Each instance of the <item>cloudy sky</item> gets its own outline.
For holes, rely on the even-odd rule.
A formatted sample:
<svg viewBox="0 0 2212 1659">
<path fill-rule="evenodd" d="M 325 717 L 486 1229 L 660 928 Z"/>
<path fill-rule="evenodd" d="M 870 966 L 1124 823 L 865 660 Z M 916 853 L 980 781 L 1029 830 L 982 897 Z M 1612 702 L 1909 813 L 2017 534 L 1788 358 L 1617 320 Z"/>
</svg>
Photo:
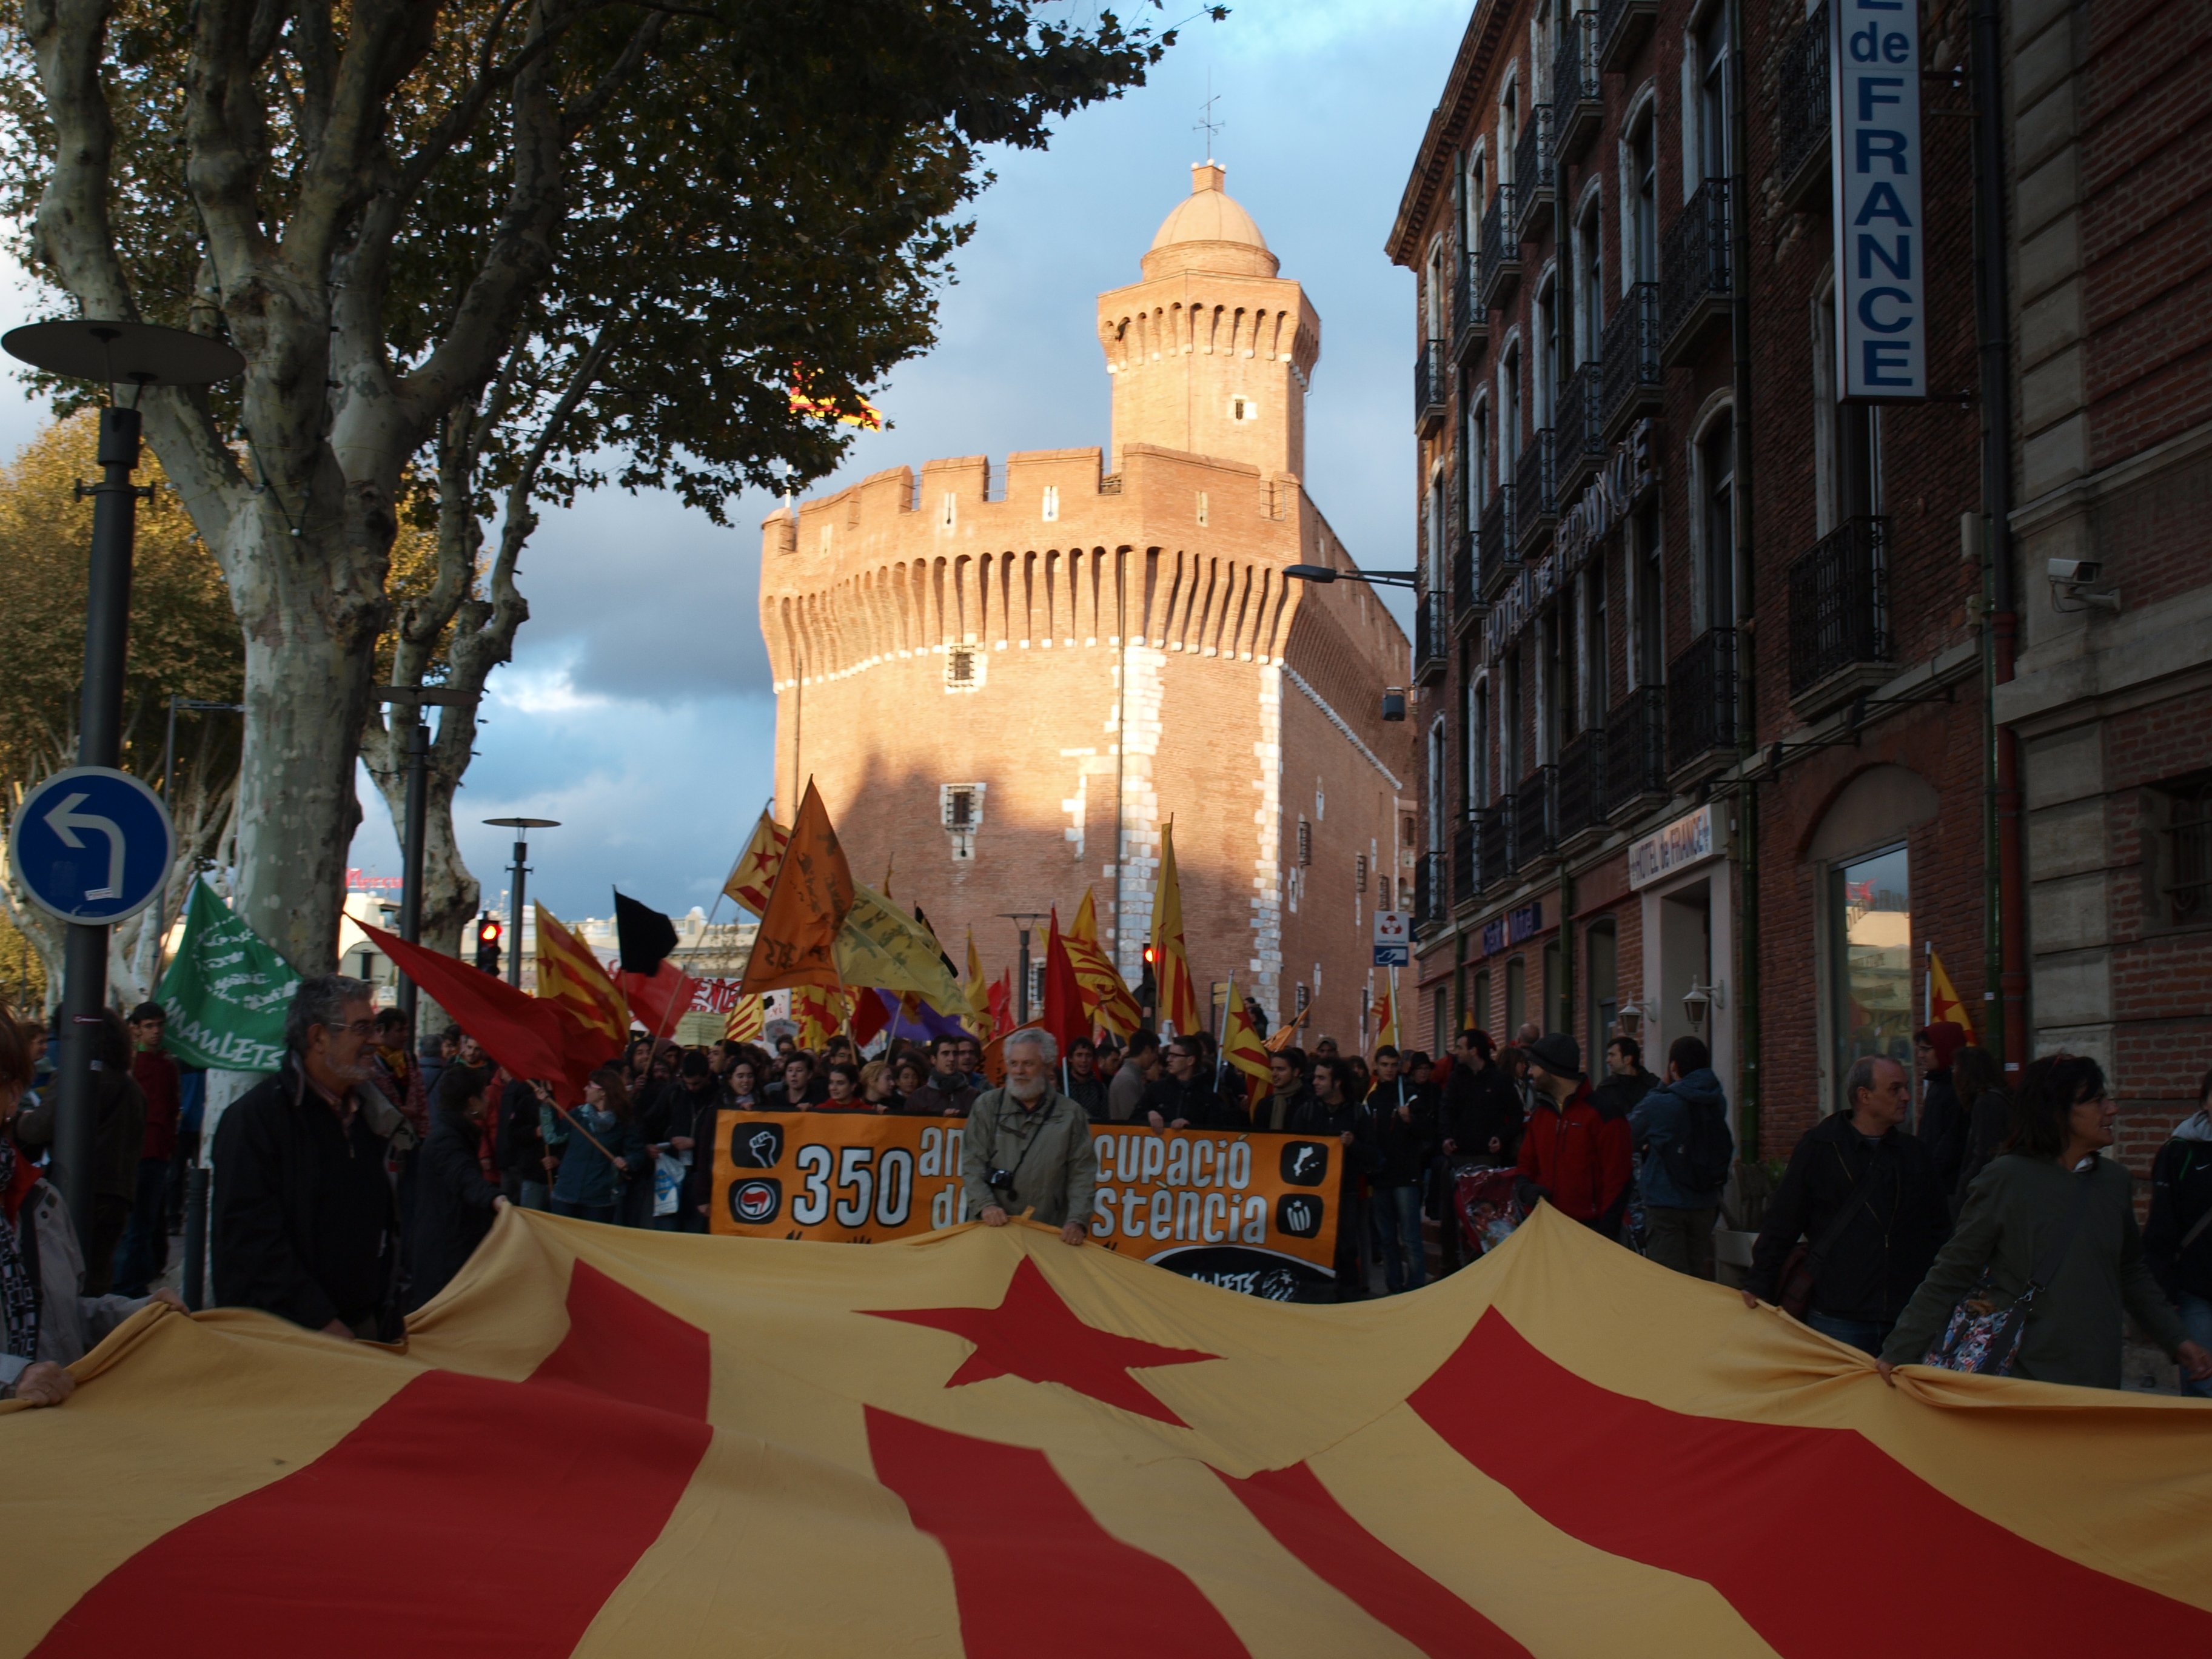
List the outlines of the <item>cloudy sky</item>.
<svg viewBox="0 0 2212 1659">
<path fill-rule="evenodd" d="M 1418 143 L 1470 9 L 1464 0 L 1234 0 L 1227 21 L 1192 23 L 1146 88 L 1067 119 L 1045 154 L 995 154 L 996 180 L 976 204 L 977 231 L 944 296 L 938 348 L 896 373 L 878 397 L 890 429 L 862 436 L 825 492 L 873 471 L 938 457 L 1105 443 L 1109 392 L 1092 330 L 1094 295 L 1138 277 L 1138 259 L 1206 149 L 1195 126 L 1210 86 L 1223 128 L 1212 146 L 1230 183 L 1322 317 L 1322 353 L 1309 408 L 1307 487 L 1357 558 L 1376 568 L 1411 564 L 1410 275 L 1390 265 L 1382 249 Z M 532 893 L 567 916 L 608 915 L 612 885 L 672 912 L 712 903 L 720 879 L 772 787 L 774 705 L 757 617 L 760 522 L 774 499 L 746 499 L 721 531 L 667 497 L 609 489 L 544 519 L 520 579 L 532 609 L 512 664 L 494 675 L 478 754 L 459 798 L 460 844 L 489 900 L 503 891 L 509 832 L 482 828 L 480 819 L 520 813 L 562 821 L 532 842 Z M 398 873 L 396 839 L 380 799 L 365 781 L 352 862 L 374 873 Z M 21 443 L 41 415 L 17 394 L 0 394 L 0 444 Z M 1194 12 L 1197 0 L 1173 0 L 1155 22 Z"/>
</svg>

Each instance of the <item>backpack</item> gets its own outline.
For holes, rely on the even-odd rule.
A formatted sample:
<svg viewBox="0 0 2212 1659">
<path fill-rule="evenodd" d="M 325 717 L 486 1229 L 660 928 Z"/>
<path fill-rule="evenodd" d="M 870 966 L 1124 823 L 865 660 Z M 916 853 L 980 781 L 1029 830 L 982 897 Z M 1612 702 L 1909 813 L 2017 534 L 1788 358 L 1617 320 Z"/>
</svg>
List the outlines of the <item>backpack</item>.
<svg viewBox="0 0 2212 1659">
<path fill-rule="evenodd" d="M 1732 1165 L 1735 1149 L 1722 1100 L 1692 1101 L 1684 1100 L 1681 1133 L 1668 1139 L 1659 1149 L 1664 1170 L 1675 1188 L 1686 1193 L 1717 1194 L 1725 1188 Z"/>
</svg>

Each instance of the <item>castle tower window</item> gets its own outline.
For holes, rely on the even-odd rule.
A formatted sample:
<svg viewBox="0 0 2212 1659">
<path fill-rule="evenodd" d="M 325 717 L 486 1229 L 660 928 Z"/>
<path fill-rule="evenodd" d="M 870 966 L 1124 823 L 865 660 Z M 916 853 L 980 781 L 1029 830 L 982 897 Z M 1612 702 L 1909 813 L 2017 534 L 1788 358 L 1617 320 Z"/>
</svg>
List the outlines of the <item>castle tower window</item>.
<svg viewBox="0 0 2212 1659">
<path fill-rule="evenodd" d="M 1231 421 L 1238 422 L 1256 422 L 1260 416 L 1257 400 L 1241 396 L 1231 398 L 1230 411 Z"/>
<path fill-rule="evenodd" d="M 1356 891 L 1363 896 L 1367 892 L 1369 878 L 1369 862 L 1367 854 L 1359 854 L 1355 856 L 1355 879 Z"/>
<path fill-rule="evenodd" d="M 1208 500 L 1207 492 L 1202 490 L 1196 493 L 1196 523 L 1204 527 L 1208 522 Z"/>
<path fill-rule="evenodd" d="M 981 782 L 940 784 L 940 823 L 950 836 L 951 854 L 955 861 L 969 861 L 975 857 L 975 836 L 981 825 L 985 787 Z"/>
<path fill-rule="evenodd" d="M 979 690 L 983 678 L 984 659 L 980 652 L 971 647 L 951 647 L 945 651 L 944 675 L 945 687 L 949 692 L 966 692 Z"/>
<path fill-rule="evenodd" d="M 1048 522 L 1058 521 L 1060 514 L 1060 492 L 1057 485 L 1045 485 L 1042 491 L 1042 520 Z"/>
<path fill-rule="evenodd" d="M 943 494 L 940 522 L 942 527 L 949 530 L 954 528 L 957 523 L 957 494 L 949 491 Z"/>
<path fill-rule="evenodd" d="M 1299 866 L 1310 866 L 1312 862 L 1311 822 L 1301 816 L 1297 830 L 1297 856 Z"/>
</svg>

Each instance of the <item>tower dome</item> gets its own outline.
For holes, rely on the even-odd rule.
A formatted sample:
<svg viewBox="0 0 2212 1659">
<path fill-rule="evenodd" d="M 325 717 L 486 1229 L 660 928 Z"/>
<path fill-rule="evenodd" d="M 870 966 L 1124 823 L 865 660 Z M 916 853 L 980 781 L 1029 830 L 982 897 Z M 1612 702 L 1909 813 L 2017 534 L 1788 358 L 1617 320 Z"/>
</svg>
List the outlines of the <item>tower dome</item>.
<svg viewBox="0 0 2212 1659">
<path fill-rule="evenodd" d="M 1274 277 L 1279 264 L 1249 212 L 1224 190 L 1225 169 L 1210 161 L 1192 167 L 1192 192 L 1164 218 L 1141 263 L 1146 280 L 1193 270 L 1229 275 Z"/>
</svg>

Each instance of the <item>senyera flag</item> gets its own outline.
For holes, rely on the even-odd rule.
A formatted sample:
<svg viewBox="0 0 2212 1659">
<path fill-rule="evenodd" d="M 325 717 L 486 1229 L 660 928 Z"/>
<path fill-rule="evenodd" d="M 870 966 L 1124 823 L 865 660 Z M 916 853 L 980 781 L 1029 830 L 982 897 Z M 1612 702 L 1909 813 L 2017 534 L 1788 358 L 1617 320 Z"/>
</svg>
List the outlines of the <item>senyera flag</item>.
<svg viewBox="0 0 2212 1659">
<path fill-rule="evenodd" d="M 1280 1305 L 1224 1292 L 1036 1226 L 963 1227 L 875 1249 L 624 1231 L 509 1209 L 454 1283 L 410 1321 L 404 1350 L 340 1342 L 251 1312 L 142 1310 L 76 1367 L 81 1387 L 59 1409 L 0 1405 L 0 1656 L 601 1656 L 1123 1659 L 1123 1656 L 1757 1656 L 2204 1654 L 2212 1641 L 2212 1409 L 2190 1401 L 1907 1370 L 1892 1389 L 1860 1353 L 1633 1255 L 1545 1210 L 1475 1266 L 1413 1295 L 1345 1306 Z"/>
</svg>

